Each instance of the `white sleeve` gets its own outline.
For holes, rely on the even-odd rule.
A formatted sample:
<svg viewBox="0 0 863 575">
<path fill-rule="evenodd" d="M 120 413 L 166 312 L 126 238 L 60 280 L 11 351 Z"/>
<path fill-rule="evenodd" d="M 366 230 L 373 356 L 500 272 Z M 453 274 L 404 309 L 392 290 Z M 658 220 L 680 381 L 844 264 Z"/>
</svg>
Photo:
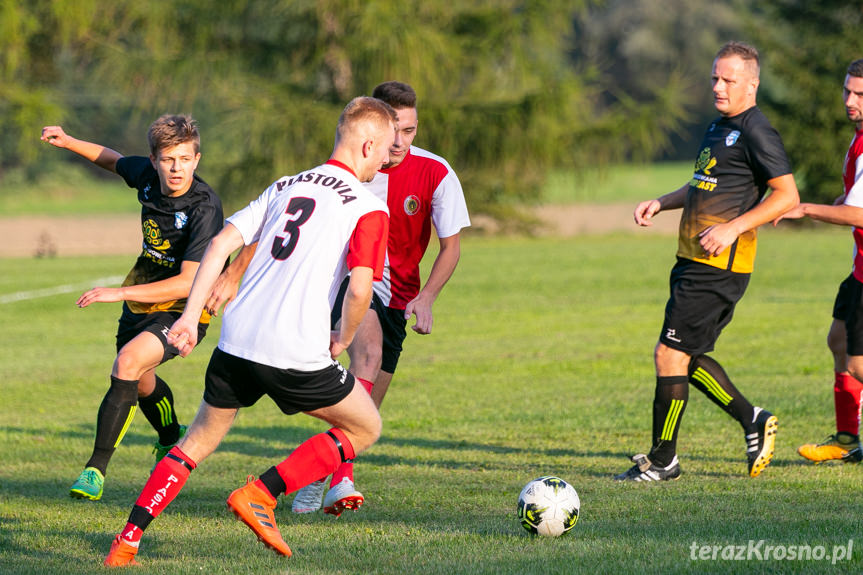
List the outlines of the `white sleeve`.
<svg viewBox="0 0 863 575">
<path fill-rule="evenodd" d="M 460 182 L 454 172 L 450 170 L 433 193 L 431 215 L 438 237 L 445 238 L 459 233 L 461 229 L 470 226 L 470 221 L 463 191 Z"/>
<path fill-rule="evenodd" d="M 278 181 L 270 186 L 257 198 L 251 202 L 244 208 L 235 213 L 226 220 L 232 224 L 238 229 L 242 236 L 245 245 L 249 245 L 258 241 L 262 230 L 266 221 L 267 208 L 271 199 L 275 192 Z"/>
<path fill-rule="evenodd" d="M 855 181 L 851 189 L 847 192 L 844 203 L 846 205 L 863 208 L 863 185 L 861 175 L 863 172 L 863 154 L 857 157 L 855 164 Z"/>
</svg>

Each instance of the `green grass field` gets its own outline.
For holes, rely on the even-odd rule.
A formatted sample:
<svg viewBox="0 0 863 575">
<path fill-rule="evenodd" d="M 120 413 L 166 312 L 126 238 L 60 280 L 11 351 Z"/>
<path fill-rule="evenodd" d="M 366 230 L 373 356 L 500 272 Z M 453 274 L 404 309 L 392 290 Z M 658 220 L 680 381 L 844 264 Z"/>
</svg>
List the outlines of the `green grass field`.
<svg viewBox="0 0 863 575">
<path fill-rule="evenodd" d="M 3 216 L 136 213 L 139 205 L 134 200 L 134 193 L 119 179 L 96 179 L 93 172 L 76 165 L 61 170 L 55 168 L 39 182 L 34 183 L 17 174 L 4 180 L 0 190 L 0 212 Z M 634 164 L 609 166 L 601 170 L 591 170 L 579 175 L 569 171 L 555 171 L 550 174 L 541 195 L 541 202 L 551 204 L 586 203 L 633 203 L 677 189 L 691 176 L 692 167 L 689 161 L 646 165 Z"/>
<path fill-rule="evenodd" d="M 555 171 L 550 173 L 542 194 L 542 202 L 550 204 L 595 203 L 607 204 L 621 202 L 634 204 L 642 200 L 658 196 L 676 190 L 688 181 L 692 175 L 692 162 L 668 162 L 649 164 L 625 164 L 608 166 L 576 174 L 570 171 Z"/>
<path fill-rule="evenodd" d="M 225 509 L 225 497 L 251 474 L 259 474 L 324 425 L 303 415 L 287 418 L 266 400 L 243 412 L 221 448 L 195 471 L 182 494 L 146 531 L 139 556 L 144 573 L 452 574 L 661 573 L 859 573 L 863 568 L 863 540 L 857 540 L 863 508 L 859 495 L 863 466 L 807 464 L 794 452 L 798 444 L 823 438 L 833 427 L 831 359 L 824 343 L 835 289 L 850 267 L 851 237 L 841 230 L 820 229 L 803 231 L 765 230 L 751 286 L 714 354 L 749 398 L 778 415 L 780 424 L 775 462 L 757 479 L 747 478 L 742 430 L 695 389 L 684 418 L 679 446 L 683 479 L 663 485 L 620 485 L 610 479 L 629 466 L 628 456 L 648 449 L 653 380 L 651 353 L 660 328 L 675 240 L 651 233 L 560 239 L 466 238 L 460 267 L 436 305 L 435 333 L 427 337 L 409 335 L 403 360 L 383 408 L 384 437 L 357 462 L 357 486 L 368 498 L 362 511 L 341 517 L 291 515 L 288 495 L 275 513 L 295 557 L 283 559 L 268 551 Z M 153 433 L 140 414 L 111 463 L 103 499 L 95 503 L 69 499 L 67 491 L 91 450 L 95 413 L 108 382 L 119 305 L 105 303 L 80 311 L 73 303 L 92 278 L 123 274 L 131 257 L 91 259 L 0 260 L 0 297 L 65 284 L 70 293 L 0 304 L 0 443 L 0 573 L 96 573 L 113 536 L 123 525 L 151 467 Z M 555 540 L 528 536 L 515 519 L 516 497 L 526 481 L 549 473 L 573 483 L 582 498 L 581 518 L 571 533 Z M 181 418 L 188 422 L 199 403 L 205 366 L 218 334 L 218 321 L 200 348 L 188 358 L 169 362 L 159 373 L 172 384 Z M 764 557 L 765 547 L 824 546 L 826 560 L 691 560 L 692 548 L 751 544 Z M 834 546 L 844 549 L 853 538 L 853 559 L 830 564 Z"/>
</svg>

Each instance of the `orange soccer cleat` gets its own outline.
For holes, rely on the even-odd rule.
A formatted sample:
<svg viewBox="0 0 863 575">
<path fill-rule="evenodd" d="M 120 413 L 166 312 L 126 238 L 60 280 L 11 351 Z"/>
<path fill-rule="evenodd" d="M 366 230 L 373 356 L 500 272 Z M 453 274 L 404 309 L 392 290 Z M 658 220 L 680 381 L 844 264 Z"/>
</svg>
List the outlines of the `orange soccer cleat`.
<svg viewBox="0 0 863 575">
<path fill-rule="evenodd" d="M 250 477 L 247 484 L 231 493 L 227 500 L 227 504 L 234 514 L 250 528 L 264 545 L 285 556 L 290 557 L 292 553 L 289 547 L 283 539 L 276 525 L 273 511 L 276 506 L 276 500 L 270 495 L 255 485 Z"/>
<path fill-rule="evenodd" d="M 139 565 L 135 559 L 138 547 L 132 545 L 117 535 L 114 539 L 108 554 L 103 563 L 105 566 L 114 567 L 135 566 Z"/>
</svg>

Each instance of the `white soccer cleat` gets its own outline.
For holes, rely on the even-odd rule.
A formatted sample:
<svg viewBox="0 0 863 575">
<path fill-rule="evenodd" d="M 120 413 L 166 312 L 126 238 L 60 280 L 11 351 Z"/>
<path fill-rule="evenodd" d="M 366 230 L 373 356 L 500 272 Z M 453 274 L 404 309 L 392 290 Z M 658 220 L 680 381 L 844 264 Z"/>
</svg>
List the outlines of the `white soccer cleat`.
<svg viewBox="0 0 863 575">
<path fill-rule="evenodd" d="M 338 484 L 330 489 L 324 500 L 324 512 L 339 517 L 344 510 L 350 510 L 357 511 L 364 502 L 364 496 L 354 488 L 353 481 L 345 476 Z"/>
<path fill-rule="evenodd" d="M 313 513 L 320 509 L 326 485 L 326 478 L 314 482 L 298 490 L 292 503 L 292 512 L 297 513 Z"/>
</svg>

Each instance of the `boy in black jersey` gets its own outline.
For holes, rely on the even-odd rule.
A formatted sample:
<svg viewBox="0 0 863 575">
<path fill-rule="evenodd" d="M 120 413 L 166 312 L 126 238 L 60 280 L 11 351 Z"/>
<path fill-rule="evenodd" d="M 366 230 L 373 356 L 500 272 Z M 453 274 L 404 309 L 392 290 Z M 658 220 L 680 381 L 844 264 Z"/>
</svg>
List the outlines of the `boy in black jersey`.
<svg viewBox="0 0 863 575">
<path fill-rule="evenodd" d="M 149 157 L 123 155 L 109 148 L 68 136 L 60 126 L 43 127 L 41 139 L 57 147 L 67 149 L 122 177 L 128 186 L 138 190 L 143 238 L 142 252 L 120 288 L 96 287 L 80 295 L 76 305 L 83 308 L 98 302 L 124 302 L 116 338 L 117 355 L 110 375 L 110 386 L 99 408 L 94 449 L 82 473 L 70 489 L 70 497 L 100 500 L 108 462 L 129 426 L 138 405 L 159 435 L 154 449 L 157 461 L 178 441 L 186 428 L 177 422 L 170 387 L 154 373 L 157 366 L 179 354 L 177 348 L 167 343 L 168 330 L 181 313 L 206 246 L 222 227 L 223 214 L 220 200 L 209 186 L 194 174 L 200 158 L 200 139 L 196 124 L 190 116 L 165 114 L 151 125 L 148 132 Z M 205 311 L 197 328 L 201 337 L 205 334 L 210 318 Z"/>
<path fill-rule="evenodd" d="M 707 130 L 697 158 L 692 179 L 676 191 L 639 204 L 633 213 L 637 225 L 650 226 L 652 217 L 661 211 L 682 208 L 676 265 L 671 272 L 670 295 L 665 311 L 665 320 L 655 352 L 656 384 L 653 405 L 652 447 L 649 453 L 632 456 L 634 466 L 614 478 L 618 480 L 653 481 L 676 479 L 681 475 L 676 453 L 677 434 L 688 399 L 690 383 L 741 424 L 745 435 L 749 475 L 756 478 L 772 459 L 778 419 L 768 411 L 753 406 L 733 384 L 719 363 L 705 354 L 711 351 L 722 329 L 731 321 L 735 306 L 745 292 L 754 263 L 757 227 L 771 221 L 799 203 L 797 188 L 780 137 L 755 104 L 759 78 L 759 58 L 755 47 L 732 41 L 721 48 L 714 59 L 712 75 L 714 104 L 720 115 Z"/>
</svg>

